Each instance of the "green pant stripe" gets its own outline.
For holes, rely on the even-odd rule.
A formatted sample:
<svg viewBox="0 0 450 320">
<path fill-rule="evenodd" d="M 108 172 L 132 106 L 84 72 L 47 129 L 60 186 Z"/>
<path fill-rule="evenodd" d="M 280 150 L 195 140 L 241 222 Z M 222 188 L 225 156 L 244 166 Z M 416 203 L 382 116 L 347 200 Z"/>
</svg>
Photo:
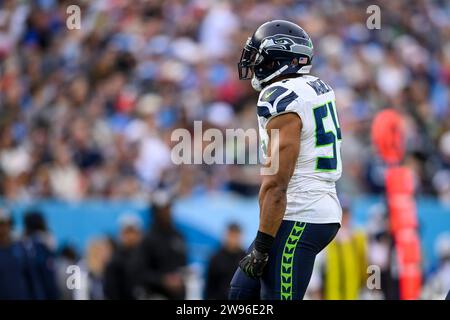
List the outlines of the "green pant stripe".
<svg viewBox="0 0 450 320">
<path fill-rule="evenodd" d="M 287 239 L 284 247 L 281 262 L 281 279 L 280 284 L 281 300 L 292 300 L 292 293 L 293 271 L 293 265 L 295 250 L 298 242 L 302 235 L 304 228 L 305 230 L 306 223 L 302 222 L 295 222 Z"/>
</svg>

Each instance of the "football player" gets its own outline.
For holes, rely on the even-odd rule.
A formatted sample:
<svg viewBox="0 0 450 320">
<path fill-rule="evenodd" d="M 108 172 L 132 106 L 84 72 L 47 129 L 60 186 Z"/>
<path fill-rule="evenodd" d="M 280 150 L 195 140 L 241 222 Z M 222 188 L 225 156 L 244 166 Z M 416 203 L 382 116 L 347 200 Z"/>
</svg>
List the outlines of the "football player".
<svg viewBox="0 0 450 320">
<path fill-rule="evenodd" d="M 229 295 L 229 299 L 279 299 L 283 300 L 302 299 L 309 283 L 316 255 L 327 246 L 335 236 L 340 226 L 342 211 L 336 192 L 335 183 L 341 176 L 342 166 L 340 153 L 342 137 L 336 108 L 334 91 L 328 84 L 316 77 L 309 75 L 313 58 L 313 44 L 307 33 L 296 24 L 282 20 L 274 20 L 262 24 L 247 41 L 238 64 L 239 78 L 251 80 L 252 87 L 260 93 L 257 106 L 260 137 L 263 154 L 268 160 L 278 151 L 279 168 L 275 173 L 263 176 L 259 195 L 260 217 L 259 230 L 247 256 L 242 259 L 232 280 Z"/>
</svg>

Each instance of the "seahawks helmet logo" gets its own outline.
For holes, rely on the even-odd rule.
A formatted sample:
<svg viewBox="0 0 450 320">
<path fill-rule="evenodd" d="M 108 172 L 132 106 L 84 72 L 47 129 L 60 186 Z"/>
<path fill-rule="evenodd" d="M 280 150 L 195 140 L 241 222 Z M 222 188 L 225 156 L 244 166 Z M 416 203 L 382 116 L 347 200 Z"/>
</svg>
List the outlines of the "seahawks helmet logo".
<svg viewBox="0 0 450 320">
<path fill-rule="evenodd" d="M 261 46 L 261 49 L 270 50 L 281 50 L 295 52 L 304 54 L 309 55 L 310 50 L 312 50 L 312 42 L 308 39 L 298 37 L 294 37 L 295 39 L 290 38 L 292 37 L 285 37 L 278 35 L 277 36 L 269 37 L 264 40 Z"/>
<path fill-rule="evenodd" d="M 283 38 L 270 38 L 266 39 L 267 42 L 265 46 L 266 48 L 275 49 L 280 49 L 288 51 L 290 51 L 292 46 L 296 44 L 295 43 L 292 39 L 285 37 L 281 37 Z"/>
</svg>

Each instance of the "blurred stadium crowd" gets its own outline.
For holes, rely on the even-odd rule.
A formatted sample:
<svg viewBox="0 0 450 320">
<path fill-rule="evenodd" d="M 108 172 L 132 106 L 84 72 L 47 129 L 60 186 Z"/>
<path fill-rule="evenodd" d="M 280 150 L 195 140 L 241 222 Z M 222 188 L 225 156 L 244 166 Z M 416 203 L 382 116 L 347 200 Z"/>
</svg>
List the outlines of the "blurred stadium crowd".
<svg viewBox="0 0 450 320">
<path fill-rule="evenodd" d="M 172 131 L 178 127 L 193 131 L 193 120 L 203 120 L 203 128 L 252 128 L 256 126 L 255 101 L 257 95 L 248 83 L 238 81 L 236 67 L 245 40 L 261 22 L 276 18 L 291 20 L 303 27 L 313 39 L 315 50 L 312 73 L 330 83 L 336 91 L 338 108 L 345 141 L 343 152 L 344 175 L 338 185 L 340 193 L 353 195 L 383 192 L 382 163 L 371 149 L 370 124 L 375 113 L 387 106 L 402 111 L 407 123 L 407 165 L 414 169 L 418 193 L 435 195 L 443 202 L 450 203 L 450 5 L 447 1 L 381 1 L 381 30 L 368 30 L 366 9 L 373 1 L 340 1 L 248 0 L 244 1 L 168 0 L 129 1 L 121 0 L 73 1 L 42 0 L 30 1 L 0 0 L 0 197 L 15 201 L 45 198 L 79 200 L 89 197 L 138 199 L 147 201 L 154 190 L 165 187 L 177 196 L 225 189 L 245 196 L 257 194 L 259 181 L 257 166 L 247 165 L 173 165 L 170 156 Z M 70 30 L 66 27 L 67 7 L 75 2 L 81 7 L 81 30 Z M 179 280 L 175 275 L 167 282 L 176 288 Z M 237 152 L 246 152 L 245 146 L 238 146 Z"/>
<path fill-rule="evenodd" d="M 403 111 L 408 123 L 408 164 L 414 168 L 419 192 L 437 194 L 444 199 L 450 199 L 450 118 L 449 101 L 450 61 L 450 10 L 447 1 L 399 1 L 382 3 L 382 30 L 368 30 L 365 26 L 367 1 L 317 1 L 87 1 L 81 2 L 82 26 L 80 30 L 68 30 L 66 26 L 66 9 L 71 1 L 3 1 L 0 13 L 1 100 L 0 146 L 1 194 L 10 199 L 49 197 L 79 199 L 87 196 L 118 197 L 144 197 L 161 184 L 179 183 L 179 193 L 225 188 L 253 194 L 257 191 L 254 171 L 245 166 L 228 166 L 213 169 L 209 166 L 172 166 L 170 159 L 170 134 L 174 128 L 191 128 L 194 120 L 203 120 L 206 126 L 222 128 L 247 128 L 255 126 L 254 103 L 256 96 L 248 83 L 237 81 L 236 64 L 246 37 L 262 22 L 277 16 L 297 22 L 309 32 L 315 44 L 314 73 L 332 84 L 336 91 L 342 125 L 346 140 L 344 152 L 345 175 L 339 187 L 347 193 L 378 192 L 382 189 L 379 172 L 381 166 L 370 148 L 370 121 L 376 111 L 388 106 Z M 168 170 L 174 174 L 164 174 Z"/>
</svg>

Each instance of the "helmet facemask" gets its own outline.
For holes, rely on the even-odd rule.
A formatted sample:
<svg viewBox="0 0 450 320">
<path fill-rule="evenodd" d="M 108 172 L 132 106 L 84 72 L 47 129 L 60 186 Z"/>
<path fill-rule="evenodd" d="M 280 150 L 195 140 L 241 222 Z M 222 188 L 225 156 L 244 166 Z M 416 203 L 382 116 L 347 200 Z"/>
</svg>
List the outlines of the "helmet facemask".
<svg viewBox="0 0 450 320">
<path fill-rule="evenodd" d="M 242 51 L 240 60 L 238 64 L 239 78 L 241 80 L 251 80 L 254 75 L 254 67 L 260 63 L 261 63 L 263 59 L 262 55 L 258 51 L 258 49 L 253 46 L 251 42 L 251 38 L 248 38 L 246 43 Z"/>
</svg>

